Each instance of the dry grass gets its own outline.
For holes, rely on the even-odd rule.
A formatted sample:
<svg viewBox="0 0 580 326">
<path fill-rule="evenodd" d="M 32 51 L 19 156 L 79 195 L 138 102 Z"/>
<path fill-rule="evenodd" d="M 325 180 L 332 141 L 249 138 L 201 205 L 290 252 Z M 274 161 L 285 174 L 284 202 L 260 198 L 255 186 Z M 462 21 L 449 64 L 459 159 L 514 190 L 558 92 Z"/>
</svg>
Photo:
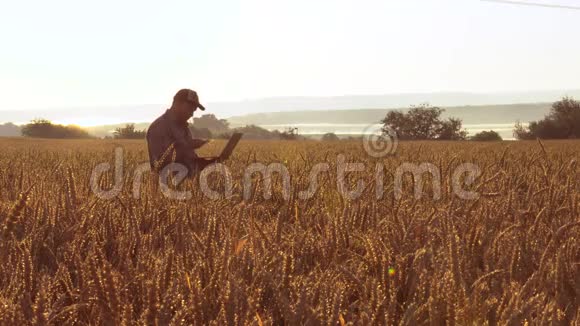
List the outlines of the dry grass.
<svg viewBox="0 0 580 326">
<path fill-rule="evenodd" d="M 132 197 L 132 169 L 148 159 L 143 141 L 52 141 L 0 140 L 0 324 L 20 325 L 31 324 L 195 324 L 261 324 L 360 325 L 383 324 L 418 325 L 462 324 L 580 324 L 580 174 L 578 165 L 580 142 L 527 142 L 494 144 L 450 143 L 401 143 L 397 155 L 380 160 L 386 167 L 383 200 L 375 200 L 374 168 L 377 160 L 366 157 L 359 143 L 273 142 L 242 142 L 228 164 L 234 175 L 234 198 L 230 200 L 208 200 L 196 189 L 191 201 L 166 200 L 145 187 L 139 200 Z M 407 162 L 433 162 L 445 177 L 461 162 L 476 162 L 484 172 L 474 185 L 482 195 L 477 201 L 462 201 L 452 195 L 447 177 L 443 179 L 442 200 L 414 199 L 410 187 L 399 201 L 392 195 L 393 172 L 400 163 Z M 336 170 L 321 174 L 318 193 L 309 200 L 299 200 L 296 192 L 306 189 L 309 169 L 318 162 L 328 161 L 334 164 L 339 153 L 365 161 L 368 172 L 351 174 L 350 181 L 366 180 L 365 196 L 353 201 L 343 200 L 336 189 Z M 288 202 L 281 197 L 281 179 L 275 178 L 273 198 L 265 201 L 259 192 L 246 202 L 240 201 L 243 166 L 253 162 L 288 162 L 294 190 Z M 111 162 L 116 144 L 125 147 L 126 186 L 117 200 L 99 200 L 90 192 L 89 179 L 92 167 L 104 161 Z M 219 142 L 205 150 L 216 153 L 221 146 Z M 102 183 L 112 184 L 112 175 Z"/>
</svg>

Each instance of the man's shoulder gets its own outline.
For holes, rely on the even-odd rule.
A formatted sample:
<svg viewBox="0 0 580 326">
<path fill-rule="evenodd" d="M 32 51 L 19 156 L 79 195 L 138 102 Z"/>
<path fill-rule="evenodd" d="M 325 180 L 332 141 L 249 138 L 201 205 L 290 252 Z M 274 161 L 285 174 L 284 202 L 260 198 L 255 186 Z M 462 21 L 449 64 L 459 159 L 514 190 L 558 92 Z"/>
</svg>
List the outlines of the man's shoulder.
<svg viewBox="0 0 580 326">
<path fill-rule="evenodd" d="M 167 115 L 167 111 L 165 112 L 154 120 L 150 125 L 149 129 L 157 127 L 164 125 L 168 123 Z"/>
<path fill-rule="evenodd" d="M 161 130 L 166 129 L 168 124 L 166 116 L 167 112 L 165 112 L 154 120 L 149 126 L 147 132 L 147 136 L 157 133 Z"/>
</svg>

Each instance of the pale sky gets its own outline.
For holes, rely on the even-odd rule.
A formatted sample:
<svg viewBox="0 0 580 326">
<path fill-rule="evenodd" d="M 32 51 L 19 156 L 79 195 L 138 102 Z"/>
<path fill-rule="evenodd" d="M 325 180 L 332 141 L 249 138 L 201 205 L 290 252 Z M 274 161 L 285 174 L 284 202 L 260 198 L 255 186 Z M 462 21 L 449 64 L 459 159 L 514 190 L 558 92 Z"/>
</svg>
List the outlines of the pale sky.
<svg viewBox="0 0 580 326">
<path fill-rule="evenodd" d="M 169 103 L 176 90 L 185 87 L 198 90 L 202 102 L 230 101 L 277 96 L 328 96 L 414 92 L 459 91 L 483 92 L 496 91 L 568 89 L 580 87 L 580 10 L 520 6 L 472 0 L 307 0 L 118 1 L 105 0 L 97 1 L 14 1 L 0 0 L 0 110 Z M 580 6 L 580 1 L 538 1 L 544 3 Z"/>
</svg>

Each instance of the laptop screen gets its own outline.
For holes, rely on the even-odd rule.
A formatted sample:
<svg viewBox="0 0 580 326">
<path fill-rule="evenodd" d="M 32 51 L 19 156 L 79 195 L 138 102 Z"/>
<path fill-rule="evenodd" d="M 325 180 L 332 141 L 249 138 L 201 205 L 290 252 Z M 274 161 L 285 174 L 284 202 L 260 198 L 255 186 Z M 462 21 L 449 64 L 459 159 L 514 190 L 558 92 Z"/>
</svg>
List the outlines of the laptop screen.
<svg viewBox="0 0 580 326">
<path fill-rule="evenodd" d="M 228 142 L 222 152 L 220 156 L 221 159 L 228 159 L 237 145 L 243 134 L 241 133 L 234 133 L 230 138 Z"/>
</svg>

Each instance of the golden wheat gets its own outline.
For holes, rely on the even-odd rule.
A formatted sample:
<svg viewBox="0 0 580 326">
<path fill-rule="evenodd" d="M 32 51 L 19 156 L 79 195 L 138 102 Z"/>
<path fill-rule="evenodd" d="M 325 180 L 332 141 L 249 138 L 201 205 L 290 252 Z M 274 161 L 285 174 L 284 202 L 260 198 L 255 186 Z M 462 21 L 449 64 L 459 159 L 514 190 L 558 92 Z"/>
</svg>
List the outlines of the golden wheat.
<svg viewBox="0 0 580 326">
<path fill-rule="evenodd" d="M 277 141 L 243 141 L 227 164 L 233 176 L 233 198 L 209 200 L 191 180 L 178 187 L 192 192 L 190 200 L 170 200 L 159 194 L 153 184 L 142 188 L 139 198 L 133 197 L 132 173 L 148 159 L 144 141 L 85 140 L 81 141 L 3 139 L 0 160 L 0 324 L 77 325 L 111 324 L 234 325 L 310 324 L 316 325 L 427 324 L 488 325 L 503 324 L 580 324 L 580 213 L 580 172 L 576 163 L 580 157 L 580 141 L 541 141 L 496 143 L 434 142 L 401 142 L 397 154 L 379 160 L 366 156 L 360 143 L 347 141 L 333 143 Z M 92 193 L 89 183 L 93 167 L 103 162 L 113 163 L 115 146 L 124 147 L 124 187 L 116 199 L 104 200 Z M 414 177 L 403 176 L 403 196 L 397 197 L 393 188 L 396 168 L 405 162 L 434 164 L 442 177 L 441 200 L 430 199 L 435 189 L 424 180 L 425 197 L 415 199 L 413 191 Z M 253 162 L 284 162 L 292 176 L 290 198 L 284 200 L 281 177 L 274 175 L 272 198 L 264 199 L 264 177 L 256 177 L 248 199 L 243 201 L 244 168 Z M 477 200 L 465 201 L 453 195 L 450 178 L 455 168 L 466 161 L 479 165 L 483 173 L 470 188 L 482 194 Z M 347 161 L 364 163 L 365 171 L 348 173 L 346 187 L 354 190 L 358 179 L 366 182 L 362 196 L 353 200 L 342 199 L 337 181 L 336 156 L 346 155 Z M 308 175 L 316 163 L 329 163 L 330 169 L 318 175 L 319 190 L 310 199 L 300 200 L 297 192 L 308 189 Z M 102 189 L 113 189 L 113 170 L 97 180 Z M 223 177 L 213 173 L 211 183 L 215 190 L 225 189 Z M 223 143 L 215 141 L 202 150 L 203 155 L 218 152 Z M 375 182 L 377 162 L 383 165 L 383 182 Z M 375 199 L 378 191 L 383 193 L 383 199 Z"/>
</svg>

